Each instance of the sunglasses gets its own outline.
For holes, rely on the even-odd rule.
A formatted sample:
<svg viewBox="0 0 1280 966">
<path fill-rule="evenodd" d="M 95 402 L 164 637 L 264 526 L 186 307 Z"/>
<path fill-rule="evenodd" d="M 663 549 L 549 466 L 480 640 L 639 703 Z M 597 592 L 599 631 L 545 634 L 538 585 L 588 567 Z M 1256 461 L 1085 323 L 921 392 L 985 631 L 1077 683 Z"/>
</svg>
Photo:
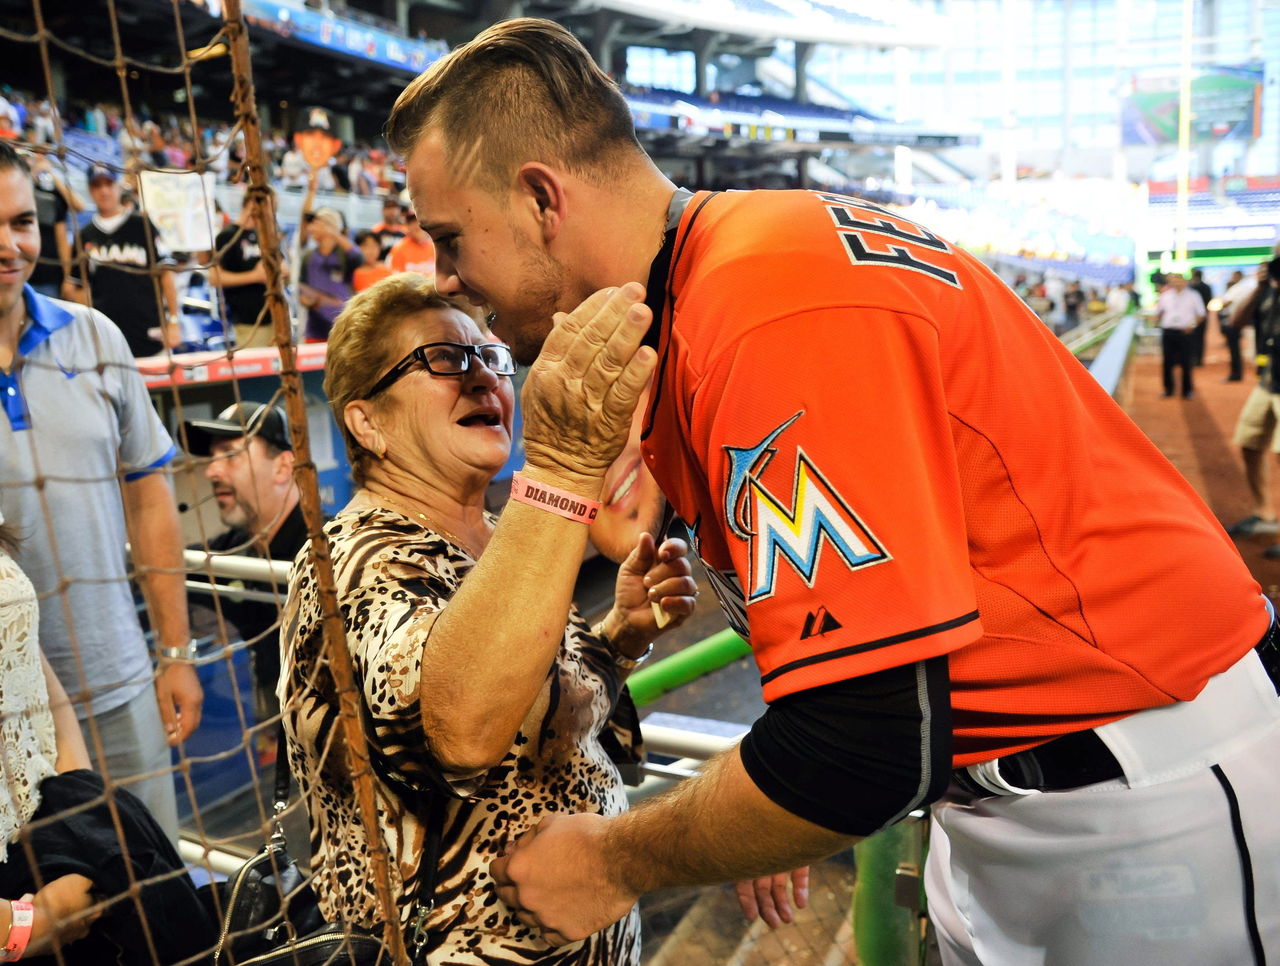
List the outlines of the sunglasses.
<svg viewBox="0 0 1280 966">
<path fill-rule="evenodd" d="M 516 367 L 511 351 L 505 344 L 497 343 L 476 345 L 448 342 L 436 342 L 418 346 L 395 365 L 374 385 L 364 398 L 370 399 L 384 391 L 417 366 L 423 367 L 434 376 L 460 376 L 470 371 L 473 357 L 496 375 L 509 377 L 515 373 Z"/>
</svg>

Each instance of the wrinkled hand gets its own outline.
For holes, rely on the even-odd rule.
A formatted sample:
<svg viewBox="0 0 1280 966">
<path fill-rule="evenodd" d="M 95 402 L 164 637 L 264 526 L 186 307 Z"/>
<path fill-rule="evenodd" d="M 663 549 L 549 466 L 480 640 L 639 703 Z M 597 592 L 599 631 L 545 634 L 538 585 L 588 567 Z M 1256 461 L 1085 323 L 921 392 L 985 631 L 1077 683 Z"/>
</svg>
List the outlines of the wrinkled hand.
<svg viewBox="0 0 1280 966">
<path fill-rule="evenodd" d="M 596 814 L 549 815 L 509 847 L 504 855 L 494 860 L 490 866 L 499 898 L 527 925 L 541 929 L 544 939 L 554 947 L 582 939 L 625 917 L 639 898 L 611 875 L 611 865 L 603 852 L 609 819 Z"/>
<path fill-rule="evenodd" d="M 174 746 L 187 739 L 197 728 L 201 719 L 203 692 L 194 666 L 185 662 L 163 663 L 157 674 L 155 685 L 160 713 L 169 745 Z"/>
<path fill-rule="evenodd" d="M 31 940 L 28 946 L 28 953 L 51 950 L 55 937 L 60 944 L 65 945 L 80 939 L 87 935 L 92 924 L 101 914 L 101 910 L 88 915 L 84 912 L 95 904 L 91 894 L 92 880 L 80 874 L 66 874 L 50 882 L 36 894 L 22 897 L 35 905 L 35 917 Z"/>
<path fill-rule="evenodd" d="M 805 865 L 790 872 L 741 881 L 735 884 L 735 890 L 745 918 L 752 923 L 758 916 L 772 929 L 795 920 L 787 887 L 791 885 L 791 897 L 797 910 L 808 906 L 810 869 Z"/>
<path fill-rule="evenodd" d="M 570 314 L 555 313 L 555 324 L 526 380 L 520 396 L 528 465 L 546 469 L 570 482 L 580 481 L 588 487 L 598 482 L 621 451 L 629 435 L 633 412 L 657 361 L 652 349 L 640 345 L 653 316 L 644 302 L 644 288 L 637 283 L 629 283 L 617 289 L 604 289 L 592 295 Z"/>
<path fill-rule="evenodd" d="M 684 540 L 671 538 L 657 547 L 651 534 L 644 532 L 638 537 L 636 546 L 619 568 L 613 607 L 605 621 L 605 630 L 613 644 L 628 654 L 636 655 L 659 634 L 678 626 L 696 609 L 697 587 L 688 558 L 688 547 Z M 655 604 L 669 617 L 660 626 L 654 611 Z"/>
</svg>

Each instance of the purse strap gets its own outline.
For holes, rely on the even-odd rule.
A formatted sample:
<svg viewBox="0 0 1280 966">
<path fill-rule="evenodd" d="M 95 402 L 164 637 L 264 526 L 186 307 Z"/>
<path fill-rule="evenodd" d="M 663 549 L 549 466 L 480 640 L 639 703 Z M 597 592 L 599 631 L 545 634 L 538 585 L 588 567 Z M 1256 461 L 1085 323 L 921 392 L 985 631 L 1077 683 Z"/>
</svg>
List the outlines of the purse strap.
<svg viewBox="0 0 1280 966">
<path fill-rule="evenodd" d="M 434 907 L 446 806 L 445 797 L 437 793 L 428 793 L 427 830 L 422 859 L 419 886 L 410 925 L 413 948 L 413 960 L 416 962 L 429 937 L 426 921 Z M 272 843 L 284 848 L 285 844 L 282 817 L 287 808 L 291 785 L 291 774 L 288 763 L 286 734 L 282 718 L 277 727 L 277 749 L 274 790 L 274 824 Z"/>
</svg>

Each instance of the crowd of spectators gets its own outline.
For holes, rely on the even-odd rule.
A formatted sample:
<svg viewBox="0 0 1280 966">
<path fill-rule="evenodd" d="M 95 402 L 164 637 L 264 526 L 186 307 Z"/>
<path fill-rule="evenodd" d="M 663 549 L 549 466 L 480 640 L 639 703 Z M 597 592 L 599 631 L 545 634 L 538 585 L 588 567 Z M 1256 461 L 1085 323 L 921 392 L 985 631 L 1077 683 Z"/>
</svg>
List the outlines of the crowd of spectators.
<svg viewBox="0 0 1280 966">
<path fill-rule="evenodd" d="M 127 114 L 118 103 L 71 100 L 62 110 L 52 105 L 48 99 L 4 85 L 0 87 L 0 138 L 26 142 L 34 146 L 55 146 L 58 126 L 110 140 L 119 148 L 120 168 L 129 173 L 144 167 L 183 169 L 195 168 L 202 161 L 221 183 L 233 181 L 244 154 L 243 136 L 225 121 L 192 120 L 188 114 L 153 112 L 143 106 Z M 403 165 L 383 147 L 365 140 L 346 146 L 316 173 L 319 191 L 371 196 L 403 190 Z M 312 171 L 299 149 L 292 145 L 284 129 L 275 128 L 263 134 L 274 186 L 291 190 L 306 190 Z"/>
</svg>

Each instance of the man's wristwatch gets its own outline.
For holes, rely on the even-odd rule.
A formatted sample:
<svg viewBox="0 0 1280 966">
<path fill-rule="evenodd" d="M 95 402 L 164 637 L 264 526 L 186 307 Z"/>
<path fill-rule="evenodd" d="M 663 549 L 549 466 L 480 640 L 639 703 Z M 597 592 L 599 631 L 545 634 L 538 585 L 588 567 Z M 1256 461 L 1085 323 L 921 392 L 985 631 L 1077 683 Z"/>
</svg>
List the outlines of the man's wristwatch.
<svg viewBox="0 0 1280 966">
<path fill-rule="evenodd" d="M 167 661 L 180 661 L 193 662 L 197 657 L 197 646 L 195 641 L 190 641 L 186 645 L 174 647 L 161 647 L 157 650 L 161 658 Z"/>
</svg>

